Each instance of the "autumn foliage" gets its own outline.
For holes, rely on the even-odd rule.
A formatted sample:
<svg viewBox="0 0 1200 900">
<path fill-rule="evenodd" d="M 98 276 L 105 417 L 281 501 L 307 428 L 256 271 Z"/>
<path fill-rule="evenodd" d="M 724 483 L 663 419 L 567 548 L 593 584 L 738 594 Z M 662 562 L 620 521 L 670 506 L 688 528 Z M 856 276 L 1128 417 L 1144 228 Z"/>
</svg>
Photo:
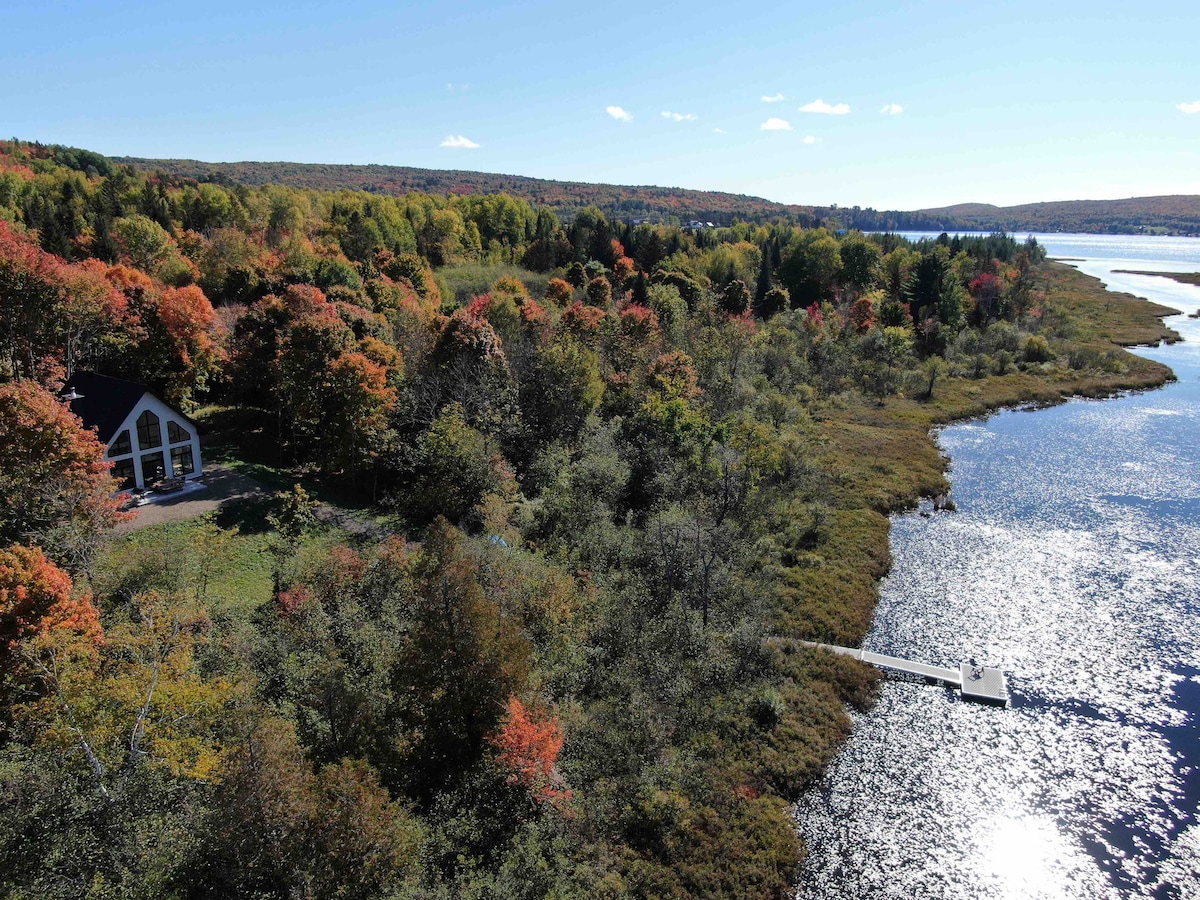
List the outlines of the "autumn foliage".
<svg viewBox="0 0 1200 900">
<path fill-rule="evenodd" d="M 37 540 L 61 561 L 87 562 L 78 555 L 89 548 L 97 535 L 117 524 L 124 517 L 112 496 L 116 484 L 109 474 L 110 464 L 104 460 L 104 447 L 92 431 L 86 430 L 65 404 L 31 381 L 0 384 L 0 496 L 6 500 L 0 507 L 0 542 Z"/>
<path fill-rule="evenodd" d="M 490 742 L 498 752 L 496 761 L 507 773 L 509 782 L 525 787 L 537 802 L 556 801 L 570 798 L 570 791 L 562 788 L 562 780 L 556 769 L 557 760 L 563 745 L 563 735 L 556 718 L 547 713 L 540 713 L 530 709 L 515 696 L 508 698 L 506 717 L 500 729 L 490 737 Z"/>
<path fill-rule="evenodd" d="M 76 595 L 70 576 L 48 559 L 39 548 L 19 545 L 0 550 L 0 697 L 4 696 L 4 681 L 19 671 L 30 642 L 57 629 L 68 631 L 87 641 L 98 643 L 102 637 L 98 614 L 89 594 Z"/>
<path fill-rule="evenodd" d="M 0 362 L 0 374 L 35 379 L 48 386 L 56 386 L 76 368 L 102 355 L 105 341 L 130 326 L 124 297 L 105 279 L 106 265 L 94 259 L 72 264 L 39 248 L 29 237 L 16 233 L 0 218 L 0 344 L 4 358 Z"/>
</svg>

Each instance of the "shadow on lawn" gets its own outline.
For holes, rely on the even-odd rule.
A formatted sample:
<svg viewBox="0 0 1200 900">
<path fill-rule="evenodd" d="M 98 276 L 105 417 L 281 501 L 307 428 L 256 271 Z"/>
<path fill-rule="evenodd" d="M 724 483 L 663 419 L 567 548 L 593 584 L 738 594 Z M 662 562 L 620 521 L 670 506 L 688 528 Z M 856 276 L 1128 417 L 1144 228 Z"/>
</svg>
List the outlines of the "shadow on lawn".
<svg viewBox="0 0 1200 900">
<path fill-rule="evenodd" d="M 222 529 L 235 530 L 242 534 L 260 534 L 269 532 L 271 527 L 267 520 L 269 515 L 274 511 L 275 503 L 273 496 L 253 495 L 232 500 L 222 505 L 214 514 L 213 522 Z"/>
</svg>

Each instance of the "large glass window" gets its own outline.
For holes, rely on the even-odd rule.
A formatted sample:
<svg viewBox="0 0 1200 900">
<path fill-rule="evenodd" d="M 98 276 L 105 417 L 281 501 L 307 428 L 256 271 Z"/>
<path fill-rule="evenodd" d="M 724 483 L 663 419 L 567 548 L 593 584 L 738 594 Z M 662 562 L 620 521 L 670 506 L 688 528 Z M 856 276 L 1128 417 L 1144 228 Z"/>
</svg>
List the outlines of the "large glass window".
<svg viewBox="0 0 1200 900">
<path fill-rule="evenodd" d="M 143 450 L 162 446 L 160 423 L 159 419 L 151 410 L 146 410 L 139 417 L 136 424 L 139 448 Z"/>
<path fill-rule="evenodd" d="M 155 453 L 143 455 L 140 460 L 142 470 L 143 484 L 147 487 L 165 478 L 165 461 L 162 451 Z"/>
<path fill-rule="evenodd" d="M 191 437 L 190 432 L 186 430 L 173 420 L 168 420 L 168 433 L 169 443 L 174 444 L 186 441 L 190 441 Z"/>
<path fill-rule="evenodd" d="M 125 455 L 132 453 L 130 430 L 123 430 L 110 445 L 108 452 L 109 458 Z"/>
<path fill-rule="evenodd" d="M 194 468 L 192 450 L 190 446 L 184 446 L 176 448 L 170 450 L 172 468 L 175 476 L 182 476 L 194 473 Z"/>
<path fill-rule="evenodd" d="M 118 481 L 120 489 L 125 490 L 136 486 L 134 463 L 133 457 L 129 457 L 113 464 L 111 475 Z"/>
</svg>

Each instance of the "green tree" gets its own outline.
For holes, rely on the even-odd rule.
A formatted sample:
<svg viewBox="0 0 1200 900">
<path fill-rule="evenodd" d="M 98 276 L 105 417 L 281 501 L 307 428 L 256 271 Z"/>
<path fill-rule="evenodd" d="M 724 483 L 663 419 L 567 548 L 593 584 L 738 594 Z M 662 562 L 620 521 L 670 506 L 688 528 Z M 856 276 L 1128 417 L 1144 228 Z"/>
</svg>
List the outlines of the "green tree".
<svg viewBox="0 0 1200 900">
<path fill-rule="evenodd" d="M 498 726 L 510 695 L 522 693 L 528 673 L 530 648 L 521 635 L 518 624 L 486 596 L 479 583 L 477 567 L 465 549 L 462 534 L 439 517 L 430 528 L 414 572 L 416 596 L 409 639 L 401 651 L 398 666 L 414 700 L 403 718 L 415 740 L 411 748 L 410 794 L 427 801 L 479 759 L 487 737 Z"/>
<path fill-rule="evenodd" d="M 499 485 L 498 474 L 490 456 L 485 436 L 467 424 L 463 407 L 458 404 L 449 404 L 418 441 L 416 474 L 409 502 L 416 516 L 427 521 L 441 514 L 453 522 L 464 522 L 485 494 L 493 492 Z"/>
<path fill-rule="evenodd" d="M 597 409 L 604 389 L 596 354 L 573 340 L 559 340 L 538 351 L 531 376 L 523 381 L 521 387 L 521 407 L 524 421 L 541 444 L 557 440 L 570 441 L 578 434 L 590 414 Z"/>
<path fill-rule="evenodd" d="M 856 233 L 842 239 L 839 250 L 842 262 L 841 276 L 843 283 L 852 289 L 856 295 L 873 289 L 879 281 L 882 260 L 882 256 L 879 245 Z"/>
<path fill-rule="evenodd" d="M 586 290 L 586 295 L 589 304 L 602 309 L 606 309 L 612 305 L 612 290 L 611 285 L 607 278 L 598 276 L 587 283 Z"/>
<path fill-rule="evenodd" d="M 780 267 L 779 277 L 789 293 L 793 307 L 803 307 L 833 299 L 835 289 L 842 267 L 842 263 L 839 245 L 835 237 L 824 229 L 811 229 L 802 232 L 792 243 Z"/>
<path fill-rule="evenodd" d="M 767 293 L 771 289 L 773 276 L 771 265 L 769 248 L 764 245 L 760 258 L 760 265 L 755 288 L 754 301 L 757 307 L 761 305 Z"/>
<path fill-rule="evenodd" d="M 155 221 L 142 214 L 136 214 L 117 219 L 112 224 L 112 230 L 117 239 L 123 258 L 134 266 L 148 273 L 155 273 L 159 263 L 164 260 L 171 251 L 173 243 L 167 231 Z"/>
<path fill-rule="evenodd" d="M 722 309 L 732 315 L 741 315 L 748 309 L 751 299 L 749 291 L 745 283 L 739 279 L 733 279 L 722 292 L 720 300 L 720 305 Z"/>
<path fill-rule="evenodd" d="M 276 592 L 282 588 L 286 571 L 298 552 L 304 535 L 316 524 L 316 509 L 320 504 L 306 492 L 300 484 L 295 484 L 291 490 L 278 492 L 274 499 L 275 510 L 266 519 L 279 538 L 272 548 L 276 555 L 275 574 Z"/>
</svg>

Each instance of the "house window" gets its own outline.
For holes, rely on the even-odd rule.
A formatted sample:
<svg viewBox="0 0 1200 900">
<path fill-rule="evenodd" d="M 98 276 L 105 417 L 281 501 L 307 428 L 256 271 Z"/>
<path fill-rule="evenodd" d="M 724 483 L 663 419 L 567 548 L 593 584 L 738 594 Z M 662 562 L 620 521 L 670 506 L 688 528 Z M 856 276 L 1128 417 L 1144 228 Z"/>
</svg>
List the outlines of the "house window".
<svg viewBox="0 0 1200 900">
<path fill-rule="evenodd" d="M 108 454 L 109 458 L 125 455 L 132 453 L 130 430 L 123 430 L 109 447 Z"/>
<path fill-rule="evenodd" d="M 111 475 L 119 482 L 119 489 L 125 490 L 136 486 L 134 463 L 133 457 L 129 457 L 113 464 L 111 471 Z M 128 439 L 128 432 L 126 432 L 126 439 Z"/>
<path fill-rule="evenodd" d="M 152 411 L 146 410 L 139 417 L 136 424 L 139 448 L 144 450 L 158 447 L 162 445 L 161 437 L 160 420 Z"/>
<path fill-rule="evenodd" d="M 162 480 L 165 476 L 165 461 L 162 451 L 155 453 L 143 455 L 140 460 L 141 464 L 143 483 L 147 487 Z"/>
<path fill-rule="evenodd" d="M 191 440 L 191 436 L 190 432 L 181 427 L 173 420 L 168 420 L 168 435 L 169 443 L 174 444 Z"/>
<path fill-rule="evenodd" d="M 191 446 L 184 446 L 176 448 L 170 450 L 172 467 L 174 476 L 182 476 L 189 475 L 194 473 L 194 466 Z"/>
</svg>

